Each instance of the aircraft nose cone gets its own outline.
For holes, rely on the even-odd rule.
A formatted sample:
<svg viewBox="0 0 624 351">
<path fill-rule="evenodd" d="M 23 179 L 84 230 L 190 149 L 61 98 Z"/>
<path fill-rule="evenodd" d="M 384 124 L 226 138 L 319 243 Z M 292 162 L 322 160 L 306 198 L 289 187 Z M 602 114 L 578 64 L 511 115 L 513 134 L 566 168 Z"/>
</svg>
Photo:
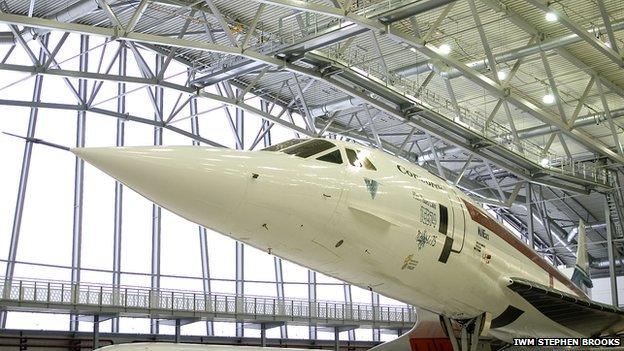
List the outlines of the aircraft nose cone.
<svg viewBox="0 0 624 351">
<path fill-rule="evenodd" d="M 121 182 L 155 203 L 189 220 L 215 230 L 228 230 L 225 227 L 243 199 L 249 178 L 245 164 L 246 153 L 233 150 L 186 146 L 170 147 L 150 147 L 75 148 L 70 150 L 77 156 Z"/>
</svg>

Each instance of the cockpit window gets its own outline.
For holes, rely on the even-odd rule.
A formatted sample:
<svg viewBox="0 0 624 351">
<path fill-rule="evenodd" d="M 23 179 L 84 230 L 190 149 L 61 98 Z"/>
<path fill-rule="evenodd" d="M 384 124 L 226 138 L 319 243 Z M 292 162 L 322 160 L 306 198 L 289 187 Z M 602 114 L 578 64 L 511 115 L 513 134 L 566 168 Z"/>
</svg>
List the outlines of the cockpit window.
<svg viewBox="0 0 624 351">
<path fill-rule="evenodd" d="M 319 153 L 330 149 L 336 146 L 327 140 L 319 139 L 313 139 L 299 145 L 289 148 L 283 152 L 303 158 L 306 158 Z"/>
<path fill-rule="evenodd" d="M 367 157 L 365 157 L 361 151 L 357 151 L 347 148 L 346 147 L 346 152 L 349 162 L 352 166 L 359 167 L 363 167 L 370 170 L 376 171 L 377 169 Z"/>
<path fill-rule="evenodd" d="M 268 147 L 261 150 L 262 151 L 280 151 L 289 147 L 308 141 L 307 139 L 290 139 L 292 140 L 285 141 Z"/>
<path fill-rule="evenodd" d="M 317 158 L 317 160 L 333 163 L 338 164 L 342 164 L 342 158 L 341 154 L 340 149 L 338 149 L 334 151 L 326 154 Z"/>
</svg>

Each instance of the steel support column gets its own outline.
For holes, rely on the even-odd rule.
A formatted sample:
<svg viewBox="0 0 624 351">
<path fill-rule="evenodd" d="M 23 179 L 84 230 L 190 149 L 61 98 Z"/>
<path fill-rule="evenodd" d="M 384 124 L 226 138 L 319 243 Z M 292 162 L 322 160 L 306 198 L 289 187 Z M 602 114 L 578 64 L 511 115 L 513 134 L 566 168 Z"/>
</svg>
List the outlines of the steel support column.
<svg viewBox="0 0 624 351">
<path fill-rule="evenodd" d="M 534 243 L 534 235 L 533 218 L 532 195 L 532 184 L 527 181 L 525 188 L 526 196 L 525 194 L 526 202 L 527 217 L 526 221 L 527 231 L 528 245 L 533 249 L 535 248 Z"/>
<path fill-rule="evenodd" d="M 19 241 L 20 232 L 28 180 L 33 147 L 34 143 L 27 141 L 25 143 L 21 168 L 12 229 L 6 268 L 5 277 L 7 283 L 10 283 L 14 275 L 15 263 Z M 29 117 L 28 127 L 26 137 L 34 139 L 39 108 L 35 107 L 31 107 Z M 43 75 L 36 75 L 33 89 L 32 102 L 37 103 L 41 101 L 41 95 L 43 79 Z M 6 327 L 7 311 L 0 311 L 0 330 Z M 46 54 L 42 47 L 39 52 L 39 61 L 44 61 Z M 5 297 L 11 292 L 7 288 L 11 284 L 6 284 L 2 295 Z M 44 43 L 47 44 L 48 36 L 44 36 Z"/>
<path fill-rule="evenodd" d="M 316 281 L 316 272 L 312 271 L 313 270 L 308 270 L 308 302 L 310 310 L 310 315 L 313 316 L 313 313 L 318 314 L 316 307 L 317 284 Z M 309 325 L 309 339 L 314 340 L 312 339 L 317 339 L 317 329 L 316 325 Z"/>
<path fill-rule="evenodd" d="M 116 180 L 115 185 L 114 214 L 113 252 L 113 287 L 115 290 L 116 299 L 120 298 L 119 287 L 121 283 L 121 247 L 122 231 L 123 197 L 123 184 Z M 121 114 L 126 114 L 126 83 L 117 83 L 118 94 L 117 103 L 117 112 Z M 116 146 L 119 147 L 123 146 L 125 141 L 125 121 L 122 119 L 117 119 L 116 134 Z M 127 52 L 125 44 L 121 43 L 118 66 L 118 71 L 120 75 L 126 75 Z M 114 317 L 111 321 L 111 331 L 115 333 L 119 332 L 119 317 Z"/>
<path fill-rule="evenodd" d="M 275 282 L 276 284 L 276 295 L 279 301 L 284 301 L 285 295 L 284 283 L 283 276 L 282 261 L 279 257 L 274 257 Z M 284 325 L 280 326 L 280 335 L 282 339 L 288 338 L 287 327 L 284 323 Z"/>
<path fill-rule="evenodd" d="M 94 351 L 95 349 L 99 348 L 99 339 L 100 335 L 99 334 L 100 320 L 100 316 L 96 314 L 96 315 L 93 316 L 93 347 Z"/>
<path fill-rule="evenodd" d="M 380 304 L 379 299 L 379 294 L 372 291 L 371 292 L 371 304 L 374 314 L 378 309 Z M 372 337 L 373 341 L 380 341 L 380 329 L 378 328 L 373 327 L 372 330 Z"/>
<path fill-rule="evenodd" d="M 211 293 L 210 267 L 209 260 L 207 233 L 207 229 L 199 225 L 198 229 L 200 252 L 201 257 L 202 277 L 203 291 L 206 295 Z M 192 97 L 189 103 L 191 117 L 191 132 L 195 135 L 199 135 L 199 122 L 197 114 L 198 113 L 197 102 L 197 97 Z M 214 326 L 212 321 L 206 320 L 206 333 L 209 337 L 214 335 Z M 193 139 L 193 145 L 198 146 L 201 144 L 197 141 Z"/>
<path fill-rule="evenodd" d="M 343 287 L 345 305 L 349 310 L 349 306 L 352 306 L 352 292 L 351 285 L 349 284 L 344 284 Z M 348 331 L 348 340 L 350 341 L 355 340 L 355 330 L 352 329 Z"/>
<path fill-rule="evenodd" d="M 82 232 L 83 199 L 84 181 L 84 161 L 76 156 L 75 161 L 74 184 L 73 234 L 72 237 L 72 261 L 71 282 L 79 286 L 80 280 L 81 256 Z M 85 147 L 86 116 L 86 111 L 82 110 L 77 112 L 76 143 L 76 147 Z M 80 51 L 79 68 L 82 73 L 88 71 L 89 35 L 81 35 L 80 40 Z M 86 102 L 88 81 L 85 79 L 80 79 L 78 85 L 78 94 L 82 102 Z M 70 331 L 78 331 L 79 322 L 77 315 L 70 315 Z"/>
<path fill-rule="evenodd" d="M 152 203 L 152 226 L 151 259 L 151 288 L 157 290 L 160 288 L 161 248 L 161 217 L 162 211 L 160 206 Z M 163 90 L 162 86 L 156 86 L 154 97 L 154 120 L 158 122 L 163 122 Z M 163 132 L 161 127 L 156 126 L 154 129 L 154 145 L 162 145 L 162 140 Z M 160 55 L 156 55 L 155 66 L 155 75 L 158 75 L 163 66 L 164 58 Z M 159 334 L 159 321 L 156 319 L 151 319 L 150 324 L 150 334 Z"/>
<path fill-rule="evenodd" d="M 238 300 L 244 296 L 244 244 L 236 240 L 235 247 L 235 256 L 236 292 L 237 301 L 236 305 L 238 309 L 239 304 Z M 244 324 L 241 322 L 236 322 L 236 337 L 244 337 Z"/>
<path fill-rule="evenodd" d="M 611 298 L 613 306 L 619 307 L 618 294 L 617 283 L 617 279 L 615 269 L 615 260 L 613 242 L 613 230 L 611 220 L 611 215 L 609 207 L 608 201 L 605 197 L 605 202 L 604 206 L 607 240 L 607 244 L 609 267 L 610 286 Z"/>
</svg>

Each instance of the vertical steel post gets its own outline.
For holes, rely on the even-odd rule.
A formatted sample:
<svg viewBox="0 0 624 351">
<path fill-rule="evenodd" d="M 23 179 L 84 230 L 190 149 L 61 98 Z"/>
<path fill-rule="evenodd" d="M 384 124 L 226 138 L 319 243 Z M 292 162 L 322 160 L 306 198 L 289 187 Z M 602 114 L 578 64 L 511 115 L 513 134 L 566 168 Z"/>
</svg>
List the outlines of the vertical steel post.
<svg viewBox="0 0 624 351">
<path fill-rule="evenodd" d="M 74 186 L 74 200 L 73 223 L 72 250 L 72 262 L 71 281 L 78 289 L 80 282 L 81 255 L 82 233 L 83 198 L 84 182 L 84 161 L 76 156 L 75 161 Z M 85 147 L 86 116 L 86 110 L 77 111 L 76 143 L 76 147 Z M 80 49 L 79 68 L 82 73 L 88 71 L 89 36 L 85 35 L 81 35 L 80 40 Z M 87 98 L 87 85 L 88 81 L 85 79 L 80 79 L 78 85 L 78 94 L 82 102 L 85 103 Z M 78 315 L 70 315 L 70 331 L 78 331 Z"/>
<path fill-rule="evenodd" d="M 285 295 L 283 275 L 283 268 L 282 261 L 279 257 L 274 257 L 274 266 L 276 289 L 276 295 L 278 299 L 282 303 L 284 303 Z M 263 139 L 263 143 L 265 148 L 271 145 L 271 141 L 270 130 L 264 134 Z M 280 335 L 282 339 L 288 338 L 288 332 L 286 324 L 280 326 Z M 264 112 L 269 113 L 269 102 L 261 99 L 261 110 Z M 269 126 L 269 122 L 265 120 L 262 120 L 262 127 L 265 131 Z"/>
<path fill-rule="evenodd" d="M 614 254 L 613 239 L 611 217 L 610 211 L 607 198 L 605 196 L 605 206 L 604 206 L 607 237 L 607 245 L 609 266 L 609 270 L 611 297 L 612 303 L 614 307 L 619 307 L 618 294 L 617 283 L 617 279 L 615 270 L 616 266 Z"/>
<path fill-rule="evenodd" d="M 121 247 L 122 231 L 123 197 L 123 184 L 117 181 L 115 183 L 114 215 L 113 252 L 113 287 L 116 297 L 119 298 L 120 294 L 119 290 L 121 283 Z M 126 114 L 125 98 L 126 88 L 126 83 L 117 83 L 118 94 L 117 103 L 117 113 Z M 124 43 L 120 43 L 121 46 L 118 61 L 118 71 L 120 76 L 126 76 L 127 50 Z M 118 117 L 116 128 L 116 146 L 123 146 L 125 141 L 125 121 Z M 119 317 L 114 317 L 111 321 L 111 330 L 114 334 L 119 332 Z"/>
<path fill-rule="evenodd" d="M 94 351 L 95 349 L 99 348 L 99 331 L 100 321 L 99 317 L 101 317 L 97 314 L 93 316 L 93 347 Z"/>
<path fill-rule="evenodd" d="M 244 243 L 236 241 L 236 293 L 237 297 L 242 298 L 244 295 Z M 240 149 L 244 151 L 244 110 L 236 108 L 235 125 L 236 133 L 240 141 Z M 240 322 L 236 322 L 236 337 L 244 337 L 244 324 Z M 238 89 L 234 94 L 238 96 Z"/>
<path fill-rule="evenodd" d="M 312 313 L 318 314 L 318 311 L 316 309 L 317 281 L 316 283 L 316 272 L 312 271 L 313 270 L 308 270 L 308 302 L 311 310 L 310 311 L 311 319 L 314 317 Z M 313 340 L 317 339 L 317 329 L 316 325 L 309 325 L 309 339 Z"/>
<path fill-rule="evenodd" d="M 533 221 L 532 198 L 532 187 L 531 183 L 527 181 L 525 186 L 526 196 L 525 194 L 526 201 L 527 217 L 526 221 L 527 229 L 527 235 L 529 247 L 534 248 L 534 232 Z"/>
<path fill-rule="evenodd" d="M 351 285 L 349 284 L 343 284 L 343 289 L 345 305 L 345 312 L 342 313 L 346 313 L 347 309 L 348 311 L 352 311 L 351 307 L 352 305 L 352 294 Z M 348 340 L 350 341 L 355 340 L 355 330 L 352 329 L 348 331 Z"/>
<path fill-rule="evenodd" d="M 275 275 L 276 291 L 276 295 L 279 301 L 284 305 L 285 294 L 282 265 L 282 261 L 279 257 L 274 257 L 274 267 Z M 288 338 L 287 327 L 284 323 L 284 325 L 280 326 L 280 335 L 282 339 Z"/>
<path fill-rule="evenodd" d="M 5 275 L 5 288 L 2 296 L 7 297 L 10 292 L 10 288 L 14 272 L 20 232 L 28 180 L 33 147 L 34 143 L 27 141 L 25 143 L 22 162 L 15 208 L 10 242 Z M 28 127 L 26 136 L 34 139 L 39 108 L 33 107 L 30 110 Z M 42 86 L 44 75 L 37 75 L 34 82 L 32 102 L 40 102 L 41 97 Z M 4 329 L 6 325 L 7 311 L 0 311 L 0 329 Z M 43 62 L 46 56 L 45 51 L 42 47 L 39 52 L 39 62 Z M 48 34 L 43 39 L 44 45 L 47 45 L 49 36 Z"/>
<path fill-rule="evenodd" d="M 261 347 L 266 347 L 266 325 L 265 323 L 261 323 L 260 325 L 261 329 Z"/>
<path fill-rule="evenodd" d="M 265 133 L 263 137 L 264 146 L 267 147 L 271 145 L 272 144 L 271 137 L 271 131 L 270 129 Z M 270 113 L 269 108 L 269 102 L 264 100 L 261 100 L 261 108 L 262 106 L 264 112 Z M 264 130 L 267 130 L 270 126 L 270 122 L 266 120 L 262 120 L 262 126 Z"/>
<path fill-rule="evenodd" d="M 152 290 L 159 292 L 160 287 L 161 249 L 161 207 L 152 203 L 152 231 L 151 254 L 151 286 Z M 155 102 L 156 110 L 154 114 L 154 119 L 159 123 L 163 122 L 163 88 L 159 86 L 155 86 Z M 162 145 L 162 140 L 163 132 L 161 127 L 154 127 L 154 145 Z M 156 55 L 155 64 L 155 75 L 158 76 L 163 66 L 164 58 L 160 55 Z M 151 318 L 150 329 L 151 334 L 159 334 L 159 321 Z"/>
<path fill-rule="evenodd" d="M 181 321 L 179 318 L 175 320 L 175 327 L 174 342 L 176 343 L 180 343 L 181 325 Z"/>
<path fill-rule="evenodd" d="M 202 281 L 204 294 L 210 295 L 211 291 L 210 269 L 209 260 L 208 245 L 207 236 L 207 229 L 201 226 L 198 226 L 199 241 L 200 249 L 202 273 Z M 193 117 L 191 119 L 191 131 L 193 135 L 199 136 L 199 122 L 197 114 L 198 113 L 197 100 L 194 96 L 189 103 L 190 108 L 190 112 Z M 208 320 L 206 323 L 206 334 L 210 336 L 214 335 L 214 327 L 213 322 Z M 199 142 L 194 140 L 192 145 L 199 146 Z"/>
<path fill-rule="evenodd" d="M 236 291 L 237 309 L 238 307 L 238 301 L 242 301 L 244 294 L 244 244 L 240 242 L 236 241 L 235 246 L 235 257 Z M 244 324 L 241 322 L 236 322 L 236 337 L 244 337 Z"/>
<path fill-rule="evenodd" d="M 380 304 L 379 299 L 379 294 L 372 291 L 371 292 L 371 305 L 373 309 L 375 317 L 377 314 L 376 309 L 378 308 Z M 380 341 L 380 329 L 377 327 L 378 328 L 374 327 L 372 329 L 372 337 L 373 341 Z"/>
</svg>

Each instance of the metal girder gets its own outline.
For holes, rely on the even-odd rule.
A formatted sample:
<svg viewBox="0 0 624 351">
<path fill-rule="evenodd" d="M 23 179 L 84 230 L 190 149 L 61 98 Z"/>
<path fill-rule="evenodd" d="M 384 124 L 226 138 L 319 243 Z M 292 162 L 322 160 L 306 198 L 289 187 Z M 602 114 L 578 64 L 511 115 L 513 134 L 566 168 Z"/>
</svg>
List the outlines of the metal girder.
<svg viewBox="0 0 624 351">
<path fill-rule="evenodd" d="M 545 12 L 552 12 L 556 14 L 559 22 L 571 31 L 577 35 L 620 67 L 624 67 L 624 61 L 620 54 L 592 35 L 585 29 L 570 19 L 563 13 L 548 6 L 539 0 L 526 0 L 531 4 L 538 9 Z"/>
<path fill-rule="evenodd" d="M 134 30 L 136 25 L 139 21 L 143 15 L 149 4 L 149 0 L 141 0 L 136 8 L 136 9 L 128 23 L 126 25 L 125 31 L 132 31 Z"/>
<path fill-rule="evenodd" d="M 161 284 L 161 260 L 162 208 L 153 202 L 152 206 L 151 227 L 151 289 L 159 289 Z M 163 123 L 163 112 L 164 101 L 163 97 L 164 93 L 162 87 L 156 86 L 153 101 L 154 109 L 154 121 L 157 123 Z M 154 138 L 153 143 L 158 146 L 162 145 L 163 131 L 161 127 L 154 127 L 153 136 Z M 155 60 L 155 68 L 153 76 L 157 76 L 163 67 L 164 59 L 161 55 L 156 55 Z M 157 319 L 151 319 L 150 324 L 150 332 L 153 334 L 159 334 L 160 328 L 160 321 Z M 138 60 L 140 56 L 134 58 Z M 136 56 L 138 52 L 134 52 Z"/>
<path fill-rule="evenodd" d="M 123 184 L 115 180 L 114 215 L 113 244 L 113 277 L 112 281 L 114 289 L 119 289 L 121 282 L 122 227 L 123 211 Z M 122 114 L 126 114 L 126 83 L 118 83 L 117 113 Z M 125 121 L 122 119 L 117 119 L 116 128 L 116 146 L 120 147 L 124 145 L 125 141 Z M 127 49 L 121 45 L 119 55 L 118 72 L 120 76 L 126 74 L 127 54 Z M 119 318 L 112 318 L 111 325 L 111 332 L 119 332 Z"/>
<path fill-rule="evenodd" d="M 26 199 L 26 193 L 34 143 L 27 140 L 25 143 L 22 161 L 15 207 L 10 241 L 5 274 L 5 278 L 9 282 L 13 278 L 21 228 L 24 206 Z M 33 88 L 32 100 L 33 106 L 30 107 L 30 111 L 27 131 L 26 136 L 34 139 L 39 110 L 39 108 L 33 105 L 40 102 L 43 82 L 43 76 L 36 76 Z M 6 327 L 7 311 L 0 311 L 0 330 Z M 39 55 L 39 60 L 44 60 L 46 54 L 44 50 L 40 48 Z M 2 293 L 5 298 L 11 291 L 5 287 Z"/>
<path fill-rule="evenodd" d="M 203 292 L 206 294 L 210 294 L 212 290 L 211 287 L 211 283 L 210 266 L 207 233 L 207 229 L 201 226 L 198 226 L 198 234 L 199 240 L 202 275 L 202 282 Z M 190 112 L 193 117 L 191 119 L 191 132 L 195 135 L 199 135 L 199 120 L 197 116 L 197 99 L 193 96 L 189 103 Z M 213 321 L 206 321 L 206 335 L 210 336 L 214 335 L 214 328 Z M 199 141 L 193 140 L 193 145 L 200 145 Z M 191 78 L 193 74 L 189 74 L 189 78 Z"/>
<path fill-rule="evenodd" d="M 308 282 L 307 286 L 308 290 L 308 294 L 307 296 L 309 306 L 315 305 L 317 298 L 317 287 L 316 272 L 311 270 L 307 270 L 308 278 Z M 309 339 L 317 339 L 317 325 L 309 325 Z"/>
<path fill-rule="evenodd" d="M 81 78 L 90 79 L 100 81 L 105 81 L 131 83 L 141 84 L 151 86 L 161 86 L 167 89 L 174 90 L 196 96 L 213 100 L 218 101 L 229 106 L 236 107 L 243 109 L 262 118 L 296 131 L 302 134 L 312 136 L 311 132 L 265 112 L 252 105 L 247 104 L 243 101 L 238 101 L 237 99 L 203 91 L 198 91 L 190 87 L 155 79 L 100 73 L 74 71 L 55 69 L 42 70 L 31 66 L 25 66 L 4 64 L 0 64 L 0 70 L 6 70 L 36 73 L 41 76 L 48 75 L 72 78 Z M 67 105 L 71 110 L 75 105 Z M 16 102 L 12 105 L 20 105 L 20 102 Z M 168 123 L 164 127 L 170 129 Z M 8 104 L 8 100 L 3 103 Z M 55 107 L 59 107 L 58 103 Z"/>
<path fill-rule="evenodd" d="M 84 182 L 84 161 L 76 156 L 75 159 L 74 184 L 74 197 L 72 243 L 72 261 L 71 280 L 73 284 L 79 284 L 81 279 L 82 231 L 83 200 Z M 76 138 L 75 147 L 85 147 L 86 122 L 86 111 L 77 111 Z M 88 70 L 89 37 L 86 35 L 81 35 L 80 40 L 80 60 L 79 67 L 82 72 Z M 78 92 L 81 101 L 86 101 L 87 89 L 87 79 L 80 79 L 78 85 Z M 69 331 L 77 331 L 79 323 L 77 315 L 71 315 Z"/>
<path fill-rule="evenodd" d="M 494 82 L 476 72 L 471 72 L 476 75 L 478 81 L 485 86 L 489 86 L 488 90 L 493 90 L 503 98 L 508 91 L 509 93 L 507 99 L 513 103 L 521 105 L 523 109 L 533 114 L 537 114 L 548 123 L 554 123 L 553 120 L 559 119 L 554 114 L 541 110 L 531 103 L 519 96 L 515 96 L 513 92 L 503 89 Z M 145 38 L 149 41 L 158 43 L 164 45 L 184 46 L 191 42 L 190 47 L 205 51 L 220 50 L 223 52 L 231 52 L 235 50 L 229 47 L 225 50 L 218 46 L 204 43 L 197 43 L 197 41 L 180 39 L 173 41 L 169 38 L 164 39 L 158 36 L 153 36 L 142 34 L 136 34 L 130 33 L 126 36 L 132 40 L 138 40 L 138 38 Z M 317 78 L 320 78 L 320 74 L 312 70 L 301 68 L 285 62 L 246 50 L 244 55 L 272 64 L 274 63 L 291 71 Z M 588 144 L 591 148 L 609 156 L 617 159 L 617 155 L 607 148 L 601 145 L 597 145 L 593 139 L 581 132 L 577 131 L 565 131 L 576 139 L 581 140 L 584 144 Z M 404 33 L 398 32 L 393 28 L 389 28 L 388 32 L 393 38 L 397 38 L 404 42 L 414 46 L 430 53 L 435 50 L 421 43 L 418 43 L 417 39 Z M 364 25 L 375 28 L 382 28 L 380 21 L 374 21 L 351 15 L 347 15 Z M 15 16 L 8 18 L 3 14 L 0 17 L 0 21 L 12 21 L 29 22 L 22 16 Z M 105 34 L 101 34 L 101 29 L 89 27 L 88 29 L 80 27 L 80 31 L 84 30 L 90 33 L 106 35 L 111 32 L 105 30 Z M 43 24 L 38 22 L 38 25 L 51 26 L 52 24 L 60 26 L 67 26 L 70 24 L 51 23 L 47 22 Z M 455 61 L 455 65 L 461 65 L 461 64 Z M 323 79 L 326 81 L 333 83 L 327 79 Z M 72 27 L 73 31 L 78 28 Z M 446 60 L 452 60 L 447 57 Z"/>
<path fill-rule="evenodd" d="M 407 120 L 409 124 L 426 131 L 437 137 L 460 147 L 467 152 L 472 153 L 527 180 L 538 181 L 533 175 L 539 172 L 551 172 L 551 175 L 572 181 L 581 181 L 576 177 L 568 177 L 564 174 L 554 173 L 550 170 L 543 168 L 498 144 L 485 140 L 487 147 L 480 146 L 474 140 L 483 140 L 484 137 L 469 129 L 464 127 L 421 105 L 417 105 L 417 102 L 410 98 L 396 93 L 391 96 L 387 94 L 391 92 L 385 84 L 378 83 L 371 79 L 367 85 L 367 90 L 377 95 L 382 96 L 387 100 L 398 99 L 397 104 L 417 106 L 422 108 L 411 114 L 406 114 L 397 107 L 382 102 L 336 79 L 344 76 L 343 73 L 350 70 L 346 67 L 340 67 L 341 73 L 324 79 L 347 94 L 357 97 L 385 113 L 403 120 Z M 578 188 L 569 188 L 563 185 L 550 183 L 552 185 L 577 192 L 587 192 Z M 605 187 L 597 182 L 594 186 Z"/>
<path fill-rule="evenodd" d="M 617 41 L 615 37 L 614 32 L 612 28 L 610 19 L 603 0 L 597 0 L 596 2 L 601 14 L 601 16 L 605 25 L 611 48 L 617 53 L 619 52 L 618 47 Z"/>
<path fill-rule="evenodd" d="M 607 249 L 609 265 L 610 288 L 612 304 L 619 307 L 617 283 L 615 267 L 615 260 L 613 240 L 613 231 L 612 224 L 610 219 L 611 215 L 608 202 L 608 199 L 605 198 L 604 208 L 605 220 L 607 224 L 606 228 L 607 236 Z"/>
<path fill-rule="evenodd" d="M 427 1 L 413 1 L 407 2 L 401 6 L 378 15 L 379 20 L 383 22 L 388 24 L 396 22 L 413 16 L 417 14 L 423 13 L 455 2 L 455 0 L 431 0 Z"/>
</svg>

